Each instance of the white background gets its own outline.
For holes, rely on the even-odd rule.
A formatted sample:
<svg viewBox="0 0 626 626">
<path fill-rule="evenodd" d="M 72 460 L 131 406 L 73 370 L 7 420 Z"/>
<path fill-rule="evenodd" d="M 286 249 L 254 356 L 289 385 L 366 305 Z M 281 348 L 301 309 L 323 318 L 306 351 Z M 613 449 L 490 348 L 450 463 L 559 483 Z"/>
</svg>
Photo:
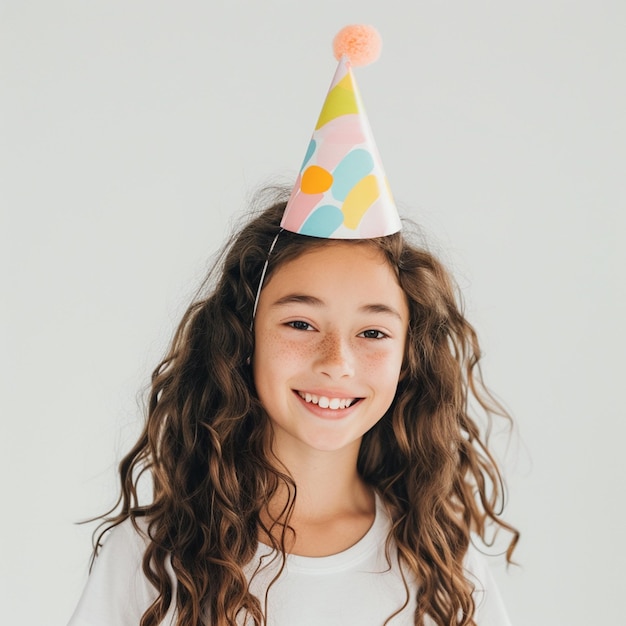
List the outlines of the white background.
<svg viewBox="0 0 626 626">
<path fill-rule="evenodd" d="M 336 64 L 329 49 L 333 35 L 346 23 L 375 23 L 384 38 L 383 56 L 374 66 L 357 70 L 357 78 L 394 193 L 403 211 L 418 221 L 457 277 L 485 349 L 485 378 L 517 419 L 506 462 L 510 499 L 508 517 L 523 533 L 517 557 L 520 567 L 495 572 L 516 626 L 623 624 L 622 602 L 626 588 L 624 534 L 625 320 L 626 10 L 623 0 L 429 1 L 297 1 L 0 0 L 0 175 L 2 299 L 0 479 L 2 483 L 0 584 L 2 623 L 16 625 L 65 624 L 85 583 L 91 529 L 73 522 L 101 513 L 115 501 L 117 463 L 137 435 L 141 414 L 139 395 L 213 254 L 254 190 L 271 180 L 294 180 Z"/>
</svg>

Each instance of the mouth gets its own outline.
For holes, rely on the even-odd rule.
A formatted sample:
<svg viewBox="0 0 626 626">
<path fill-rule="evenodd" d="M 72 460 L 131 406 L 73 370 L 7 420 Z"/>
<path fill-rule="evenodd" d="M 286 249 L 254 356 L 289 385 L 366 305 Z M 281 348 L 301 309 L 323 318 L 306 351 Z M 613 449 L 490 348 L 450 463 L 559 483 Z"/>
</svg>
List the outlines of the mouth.
<svg viewBox="0 0 626 626">
<path fill-rule="evenodd" d="M 329 397 L 313 394 L 308 392 L 296 391 L 297 394 L 307 403 L 311 403 L 325 409 L 340 410 L 348 408 L 358 402 L 362 398 L 349 398 Z"/>
</svg>

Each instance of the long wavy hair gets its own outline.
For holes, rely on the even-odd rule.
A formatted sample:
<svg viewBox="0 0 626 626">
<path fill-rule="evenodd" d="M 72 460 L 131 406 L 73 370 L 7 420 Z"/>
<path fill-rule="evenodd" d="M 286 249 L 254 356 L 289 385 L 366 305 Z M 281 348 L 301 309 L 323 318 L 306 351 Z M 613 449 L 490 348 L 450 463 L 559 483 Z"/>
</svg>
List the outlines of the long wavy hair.
<svg viewBox="0 0 626 626">
<path fill-rule="evenodd" d="M 142 617 L 141 626 L 158 626 L 174 602 L 179 626 L 235 626 L 245 615 L 256 626 L 264 626 L 267 604 L 250 593 L 243 567 L 255 556 L 260 531 L 283 556 L 296 487 L 289 475 L 276 469 L 271 450 L 271 424 L 255 392 L 250 361 L 254 348 L 253 309 L 260 276 L 286 204 L 282 198 L 254 216 L 229 242 L 180 323 L 165 357 L 153 372 L 145 425 L 139 440 L 120 463 L 121 496 L 95 533 L 94 558 L 104 532 L 129 518 L 139 531 L 138 518 L 145 518 L 149 540 L 143 558 L 143 572 L 159 593 Z M 499 470 L 471 413 L 470 404 L 486 415 L 509 416 L 483 385 L 479 365 L 480 351 L 475 331 L 463 316 L 455 287 L 444 267 L 427 251 L 409 243 L 403 233 L 355 243 L 383 251 L 409 301 L 409 325 L 405 358 L 395 398 L 384 416 L 363 438 L 356 467 L 363 479 L 377 491 L 391 513 L 392 527 L 386 547 L 396 546 L 400 562 L 419 580 L 415 625 L 423 626 L 427 615 L 439 626 L 474 626 L 473 584 L 464 576 L 463 562 L 473 531 L 486 540 L 489 527 L 510 532 L 506 557 L 509 562 L 520 534 L 500 517 L 504 493 Z M 327 241 L 282 231 L 271 254 L 265 281 L 282 265 Z M 265 528 L 260 515 L 277 491 L 286 487 L 292 498 L 274 524 L 283 531 L 282 541 L 274 539 L 276 528 Z M 140 503 L 138 482 L 148 473 L 154 489 L 150 503 Z M 175 586 L 167 573 L 168 560 L 176 576 Z"/>
</svg>

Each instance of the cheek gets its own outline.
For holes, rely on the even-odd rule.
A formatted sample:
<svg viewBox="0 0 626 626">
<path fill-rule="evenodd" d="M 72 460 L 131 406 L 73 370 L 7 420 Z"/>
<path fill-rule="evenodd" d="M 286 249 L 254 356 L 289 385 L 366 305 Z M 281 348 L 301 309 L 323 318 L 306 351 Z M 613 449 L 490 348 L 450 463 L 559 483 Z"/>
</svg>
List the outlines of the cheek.
<svg viewBox="0 0 626 626">
<path fill-rule="evenodd" d="M 369 380 L 373 386 L 377 388 L 379 392 L 390 399 L 395 395 L 400 375 L 403 357 L 403 352 L 395 350 L 377 351 L 368 355 L 362 362 L 361 372 L 363 376 Z"/>
<path fill-rule="evenodd" d="M 374 351 L 364 356 L 362 363 L 364 371 L 371 373 L 376 373 L 384 377 L 388 375 L 395 375 L 399 372 L 403 358 L 403 352 L 395 349 L 381 350 Z"/>
<path fill-rule="evenodd" d="M 262 363 L 267 367 L 278 370 L 284 370 L 304 361 L 310 357 L 311 350 L 311 346 L 302 343 L 304 342 L 290 341 L 285 338 L 284 334 L 279 331 L 260 331 L 256 338 L 255 355 L 255 361 Z"/>
</svg>

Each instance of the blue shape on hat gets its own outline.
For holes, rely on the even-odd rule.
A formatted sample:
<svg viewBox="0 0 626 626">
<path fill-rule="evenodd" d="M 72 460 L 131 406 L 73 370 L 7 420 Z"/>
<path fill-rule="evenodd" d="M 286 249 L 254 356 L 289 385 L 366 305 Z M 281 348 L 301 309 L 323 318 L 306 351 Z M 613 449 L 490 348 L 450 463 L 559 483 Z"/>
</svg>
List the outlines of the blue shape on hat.
<svg viewBox="0 0 626 626">
<path fill-rule="evenodd" d="M 333 171 L 333 176 L 334 182 L 331 190 L 333 197 L 339 201 L 343 202 L 352 188 L 363 178 L 372 172 L 374 165 L 374 161 L 372 156 L 369 151 L 362 149 L 357 149 L 348 153 L 341 161 Z"/>
<path fill-rule="evenodd" d="M 329 238 L 336 229 L 342 224 L 344 217 L 342 211 L 336 207 L 331 205 L 322 205 L 317 208 L 305 221 L 300 230 L 300 234 L 323 238 Z"/>
</svg>

